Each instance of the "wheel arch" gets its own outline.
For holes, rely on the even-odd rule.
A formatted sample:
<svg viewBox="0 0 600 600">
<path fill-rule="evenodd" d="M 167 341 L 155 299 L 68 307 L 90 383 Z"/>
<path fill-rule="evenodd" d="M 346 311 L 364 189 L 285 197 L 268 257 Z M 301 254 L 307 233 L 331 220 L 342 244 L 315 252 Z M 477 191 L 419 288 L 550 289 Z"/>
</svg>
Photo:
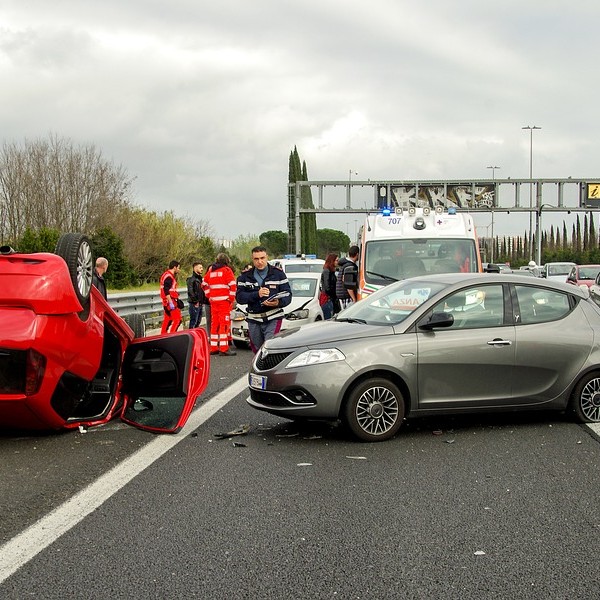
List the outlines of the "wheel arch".
<svg viewBox="0 0 600 600">
<path fill-rule="evenodd" d="M 369 379 L 380 377 L 388 380 L 398 387 L 402 395 L 404 406 L 404 413 L 405 417 L 409 416 L 411 404 L 411 395 L 408 387 L 403 377 L 395 371 L 383 368 L 376 368 L 361 372 L 354 378 L 348 381 L 343 393 L 343 395 L 338 410 L 338 416 L 340 418 L 348 401 L 351 392 L 356 386 Z"/>
</svg>

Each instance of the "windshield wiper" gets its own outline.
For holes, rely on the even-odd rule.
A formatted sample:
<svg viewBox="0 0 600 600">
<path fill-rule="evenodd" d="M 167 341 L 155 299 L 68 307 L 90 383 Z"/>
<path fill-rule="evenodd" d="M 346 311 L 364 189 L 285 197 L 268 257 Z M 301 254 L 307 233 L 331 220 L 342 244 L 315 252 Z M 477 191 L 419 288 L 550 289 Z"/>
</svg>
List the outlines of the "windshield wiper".
<svg viewBox="0 0 600 600">
<path fill-rule="evenodd" d="M 397 278 L 379 273 L 368 270 L 365 272 L 370 275 L 373 275 L 381 279 L 384 279 L 392 281 L 400 281 Z"/>
<path fill-rule="evenodd" d="M 335 321 L 340 322 L 356 323 L 367 324 L 367 321 L 363 319 L 353 318 L 336 318 Z"/>
</svg>

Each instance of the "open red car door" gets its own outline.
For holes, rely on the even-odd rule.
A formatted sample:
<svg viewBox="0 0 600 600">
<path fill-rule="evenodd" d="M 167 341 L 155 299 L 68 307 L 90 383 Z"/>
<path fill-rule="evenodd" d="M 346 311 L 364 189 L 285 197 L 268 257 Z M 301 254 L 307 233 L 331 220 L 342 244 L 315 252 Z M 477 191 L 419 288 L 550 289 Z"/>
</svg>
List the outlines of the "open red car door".
<svg viewBox="0 0 600 600">
<path fill-rule="evenodd" d="M 142 429 L 159 433 L 177 433 L 187 421 L 197 398 L 205 389 L 209 379 L 210 359 L 207 334 L 203 329 L 193 329 L 184 332 L 159 336 L 130 344 L 126 349 L 122 369 L 122 382 L 121 393 L 124 399 L 124 405 L 121 418 L 124 422 Z"/>
</svg>

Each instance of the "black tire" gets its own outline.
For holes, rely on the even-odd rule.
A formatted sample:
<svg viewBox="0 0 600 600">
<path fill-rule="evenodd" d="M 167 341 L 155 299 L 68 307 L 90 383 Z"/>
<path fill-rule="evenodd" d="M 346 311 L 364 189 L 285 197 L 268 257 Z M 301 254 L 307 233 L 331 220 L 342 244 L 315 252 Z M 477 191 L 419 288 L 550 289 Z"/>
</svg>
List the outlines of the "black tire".
<svg viewBox="0 0 600 600">
<path fill-rule="evenodd" d="M 573 392 L 570 402 L 570 409 L 578 421 L 584 423 L 596 423 L 600 422 L 600 372 L 592 372 L 584 376 L 578 383 Z"/>
<path fill-rule="evenodd" d="M 233 342 L 236 348 L 245 349 L 249 349 L 250 345 L 249 342 L 242 341 L 238 340 L 233 340 Z"/>
<path fill-rule="evenodd" d="M 364 381 L 352 389 L 343 410 L 343 420 L 353 435 L 362 441 L 371 442 L 377 442 L 386 440 L 394 436 L 399 429 L 404 418 L 405 409 L 404 400 L 400 391 L 396 386 L 388 380 L 383 378 L 373 378 Z"/>
<path fill-rule="evenodd" d="M 63 258 L 67 264 L 71 280 L 75 293 L 85 312 L 87 312 L 89 305 L 89 300 L 92 281 L 93 259 L 90 241 L 85 235 L 77 233 L 69 233 L 61 236 L 56 245 L 55 253 Z"/>
<path fill-rule="evenodd" d="M 123 319 L 130 327 L 133 330 L 135 338 L 142 338 L 146 336 L 146 324 L 143 315 L 136 313 L 129 313 L 131 314 L 124 315 Z"/>
</svg>

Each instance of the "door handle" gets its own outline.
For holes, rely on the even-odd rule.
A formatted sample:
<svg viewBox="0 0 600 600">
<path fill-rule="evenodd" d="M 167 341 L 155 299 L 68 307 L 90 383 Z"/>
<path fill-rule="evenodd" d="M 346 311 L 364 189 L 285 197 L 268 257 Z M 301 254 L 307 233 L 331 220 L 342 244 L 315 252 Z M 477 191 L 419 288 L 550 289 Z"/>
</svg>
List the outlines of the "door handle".
<svg viewBox="0 0 600 600">
<path fill-rule="evenodd" d="M 513 343 L 509 340 L 497 339 L 493 339 L 495 340 L 488 341 L 487 344 L 493 346 L 509 346 Z"/>
</svg>

